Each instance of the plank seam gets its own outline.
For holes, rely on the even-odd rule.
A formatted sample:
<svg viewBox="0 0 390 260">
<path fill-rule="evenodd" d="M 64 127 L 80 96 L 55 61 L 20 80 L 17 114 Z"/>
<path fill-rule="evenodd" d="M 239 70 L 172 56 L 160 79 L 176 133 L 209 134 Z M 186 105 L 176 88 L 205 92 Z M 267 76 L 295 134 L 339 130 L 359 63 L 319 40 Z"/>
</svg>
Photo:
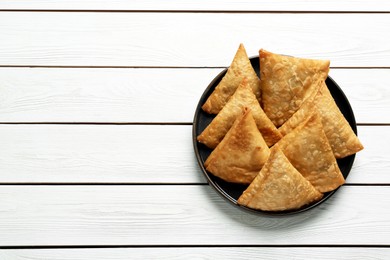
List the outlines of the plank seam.
<svg viewBox="0 0 390 260">
<path fill-rule="evenodd" d="M 367 126 L 371 127 L 371 126 L 373 127 L 378 126 L 387 127 L 385 126 L 390 126 L 390 123 L 358 123 L 355 125 L 360 126 Z"/>
<path fill-rule="evenodd" d="M 368 11 L 364 10 L 356 11 L 345 11 L 323 10 L 319 11 L 313 10 L 302 11 L 294 10 L 134 10 L 126 9 L 128 10 L 114 9 L 105 10 L 91 9 L 79 9 L 75 10 L 71 9 L 0 9 L 0 12 L 52 12 L 75 13 L 214 13 L 218 14 L 222 13 L 231 14 L 268 14 L 266 13 L 275 14 L 386 14 L 390 13 L 390 11 Z"/>
<path fill-rule="evenodd" d="M 168 125 L 172 126 L 189 125 L 193 125 L 193 123 L 191 122 L 0 122 L 0 125 L 21 125 L 19 124 L 26 125 Z"/>
<path fill-rule="evenodd" d="M 151 183 L 145 182 L 76 182 L 78 183 L 70 182 L 0 182 L 0 186 L 206 186 L 210 185 L 206 182 L 183 182 L 177 183 L 169 182 L 165 183 L 161 182 L 149 182 Z M 346 183 L 342 186 L 361 186 L 366 187 L 370 186 L 375 187 L 390 187 L 390 183 Z"/>
<path fill-rule="evenodd" d="M 176 244 L 172 245 L 37 245 L 15 246 L 1 246 L 0 244 L 0 249 L 76 249 L 111 248 L 205 248 L 229 248 L 227 247 L 236 248 L 303 248 L 307 247 L 314 248 L 390 248 L 390 245 L 386 244 L 374 244 L 370 245 L 364 244 L 342 244 L 344 245 L 336 244 L 295 244 L 275 245 L 271 244 L 257 245 L 250 245 L 246 244 L 240 245 L 235 244 L 209 245 L 204 244 L 196 245 L 185 245 Z"/>
<path fill-rule="evenodd" d="M 0 182 L 0 186 L 206 186 L 209 184 L 205 182 L 200 182 L 196 183 L 192 182 L 175 183 L 171 183 L 153 182 L 149 183 L 143 182 L 144 183 L 138 182 L 114 182 L 110 183 L 86 182 L 80 182 L 76 183 L 70 182 Z"/>
<path fill-rule="evenodd" d="M 180 125 L 193 125 L 193 123 L 191 122 L 0 122 L 0 125 L 173 125 L 171 126 Z"/>
<path fill-rule="evenodd" d="M 50 68 L 59 69 L 66 69 L 68 68 L 73 69 L 77 68 L 78 69 L 226 69 L 228 66 L 127 66 L 123 65 L 119 66 L 89 65 L 41 65 L 37 64 L 17 65 L 12 65 L 0 64 L 0 68 L 43 68 L 52 69 Z M 390 69 L 390 66 L 361 66 L 357 67 L 349 66 L 331 66 L 330 69 Z"/>
<path fill-rule="evenodd" d="M 390 188 L 390 183 L 346 183 L 342 185 L 345 186 L 374 186 L 372 187 L 382 186 L 384 187 L 389 186 Z"/>
<path fill-rule="evenodd" d="M 74 68 L 81 69 L 134 69 L 224 69 L 228 67 L 222 66 L 216 66 L 212 67 L 206 66 L 110 66 L 88 65 L 0 65 L 0 68 L 49 68 L 61 68 L 65 69 L 67 68 L 76 69 Z"/>
</svg>

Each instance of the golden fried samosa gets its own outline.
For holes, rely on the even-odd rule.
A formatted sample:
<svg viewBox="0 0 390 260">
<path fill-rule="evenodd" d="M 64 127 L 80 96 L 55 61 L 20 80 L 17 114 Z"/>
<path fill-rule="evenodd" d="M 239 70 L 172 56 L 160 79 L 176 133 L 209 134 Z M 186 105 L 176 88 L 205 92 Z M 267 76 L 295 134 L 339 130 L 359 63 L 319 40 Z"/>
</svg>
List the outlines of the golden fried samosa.
<svg viewBox="0 0 390 260">
<path fill-rule="evenodd" d="M 336 158 L 342 158 L 358 152 L 363 149 L 363 146 L 347 121 L 339 109 L 328 89 L 325 83 L 320 81 L 320 87 L 318 91 L 314 96 L 314 98 L 310 98 L 304 102 L 304 103 L 294 115 L 278 129 L 283 136 L 290 132 L 310 116 L 314 108 L 317 108 L 320 114 L 323 128 Z"/>
<path fill-rule="evenodd" d="M 242 115 L 238 117 L 224 138 L 206 160 L 205 165 L 206 169 L 214 175 L 226 181 L 235 183 L 248 184 L 252 182 L 268 158 L 270 152 L 268 147 L 258 129 L 250 110 L 245 108 Z"/>
<path fill-rule="evenodd" d="M 321 60 L 305 59 L 275 54 L 262 49 L 259 51 L 260 61 L 260 82 L 262 94 L 261 99 L 264 111 L 274 124 L 278 127 L 288 120 L 299 108 L 306 99 L 314 93 L 318 81 L 325 80 L 328 74 L 330 61 L 326 60 Z"/>
<path fill-rule="evenodd" d="M 352 154 L 354 154 L 360 151 L 364 148 L 360 141 L 352 129 L 350 125 L 341 112 L 338 107 L 324 81 L 323 84 L 319 92 L 318 97 L 316 100 L 316 106 L 320 113 L 325 133 L 327 137 L 332 148 L 334 154 L 336 158 L 343 158 Z"/>
<path fill-rule="evenodd" d="M 313 109 L 317 108 L 316 107 L 316 100 L 318 97 L 319 90 L 322 88 L 322 82 L 318 82 L 316 91 L 309 98 L 305 100 L 301 106 L 283 125 L 278 128 L 279 132 L 284 136 L 290 132 L 302 123 L 307 120 L 309 116 L 313 113 Z"/>
<path fill-rule="evenodd" d="M 337 188 L 345 182 L 344 178 L 339 168 L 336 160 L 322 126 L 321 119 L 318 111 L 314 109 L 312 114 L 307 120 L 281 139 L 277 144 L 291 163 L 315 188 L 321 192 L 328 192 Z"/>
<path fill-rule="evenodd" d="M 266 211 L 281 211 L 298 209 L 305 205 L 312 203 L 321 199 L 323 194 L 316 190 L 291 164 L 277 145 L 271 148 L 271 153 L 267 161 L 259 173 L 254 180 L 238 199 L 238 204 L 251 208 Z"/>
<path fill-rule="evenodd" d="M 205 112 L 212 114 L 217 114 L 221 110 L 228 100 L 233 94 L 240 84 L 243 78 L 247 78 L 248 84 L 258 99 L 260 99 L 260 81 L 257 75 L 252 66 L 245 49 L 243 44 L 240 45 L 231 64 L 226 73 L 213 92 L 208 98 L 202 108 Z"/>
<path fill-rule="evenodd" d="M 270 146 L 277 142 L 281 137 L 281 135 L 273 124 L 265 114 L 255 96 L 246 79 L 244 79 L 228 102 L 201 134 L 197 138 L 198 141 L 213 149 L 218 145 L 231 127 L 236 119 L 241 113 L 243 107 L 247 107 L 251 110 L 257 126 L 268 146 Z"/>
</svg>

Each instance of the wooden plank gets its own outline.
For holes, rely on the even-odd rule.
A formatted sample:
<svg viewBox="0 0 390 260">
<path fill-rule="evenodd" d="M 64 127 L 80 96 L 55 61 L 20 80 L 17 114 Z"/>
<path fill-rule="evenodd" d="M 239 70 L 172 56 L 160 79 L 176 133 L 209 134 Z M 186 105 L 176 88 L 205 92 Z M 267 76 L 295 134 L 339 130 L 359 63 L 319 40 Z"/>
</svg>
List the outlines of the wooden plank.
<svg viewBox="0 0 390 260">
<path fill-rule="evenodd" d="M 1 182 L 70 182 L 74 183 L 85 182 L 104 182 L 159 183 L 183 183 L 187 182 L 206 183 L 196 162 L 192 146 L 191 131 L 191 126 L 148 126 L 134 125 L 130 126 L 94 125 L 0 125 L 0 177 Z"/>
<path fill-rule="evenodd" d="M 192 126 L 162 126 L 124 125 L 120 126 L 104 125 L 99 126 L 91 125 L 0 125 L 0 183 L 59 183 L 117 183 L 206 183 L 195 158 L 192 146 Z M 387 170 L 390 166 L 390 138 L 388 134 L 390 126 L 360 126 L 359 131 L 359 137 L 366 148 L 356 156 L 355 162 L 347 181 L 349 183 L 390 183 L 390 177 Z"/>
<path fill-rule="evenodd" d="M 378 70 L 351 70 L 331 69 L 329 74 L 338 84 L 346 95 L 354 111 L 356 121 L 359 123 L 386 123 L 390 122 L 390 114 L 387 119 L 387 113 L 383 113 L 383 111 L 390 111 L 390 89 L 386 83 L 390 78 L 390 70 L 386 69 Z"/>
<path fill-rule="evenodd" d="M 287 217 L 267 217 L 245 212 L 227 203 L 208 186 L 177 185 L 93 186 L 33 186 L 3 186 L 0 190 L 0 246 L 98 245 L 275 245 L 388 245 L 390 241 L 390 211 L 387 206 L 390 202 L 390 186 L 344 186 L 335 195 L 315 209 L 300 214 Z"/>
<path fill-rule="evenodd" d="M 66 260 L 90 260 L 88 259 L 101 260 L 113 259 L 117 260 L 140 259 L 236 259 L 284 259 L 333 259 L 348 260 L 356 258 L 363 259 L 386 259 L 390 257 L 390 249 L 386 248 L 323 248 L 303 247 L 297 248 L 285 247 L 281 248 L 277 247 L 224 247 L 220 248 L 200 247 L 193 248 L 189 247 L 184 247 L 174 248 L 128 248 L 72 249 L 50 249 L 6 250 L 0 250 L 0 258 L 16 260 L 37 259 Z"/>
<path fill-rule="evenodd" d="M 192 122 L 196 106 L 204 90 L 212 79 L 219 73 L 222 69 L 55 69 L 27 68 L 0 68 L 0 93 L 2 93 L 2 100 L 0 104 L 0 122 L 7 122 L 147 122 Z"/>
<path fill-rule="evenodd" d="M 84 69 L 32 68 L 0 68 L 0 92 L 2 96 L 0 104 L 0 122 L 188 122 L 192 122 L 197 104 L 203 92 L 211 81 L 223 69 Z M 390 69 L 331 69 L 330 75 L 340 86 L 347 96 L 354 110 L 357 123 L 390 123 L 390 114 L 381 111 L 390 111 L 390 89 L 387 85 L 390 80 Z"/>
<path fill-rule="evenodd" d="M 3 36 L 0 42 L 0 65 L 51 66 L 187 66 L 203 67 L 228 66 L 240 42 L 244 42 L 249 55 L 256 55 L 261 47 L 279 53 L 302 57 L 324 59 L 330 59 L 333 66 L 344 66 L 358 67 L 365 66 L 390 67 L 390 37 L 383 37 L 390 25 L 390 16 L 386 14 L 294 14 L 262 13 L 258 14 L 222 13 L 116 13 L 45 12 L 2 12 L 0 18 L 0 28 Z"/>
<path fill-rule="evenodd" d="M 389 11 L 390 7 L 389 3 L 385 1 L 341 0 L 343 1 L 328 0 L 310 1 L 294 0 L 296 1 L 280 0 L 273 1 L 265 0 L 252 0 L 242 1 L 228 0 L 198 1 L 173 1 L 173 0 L 161 2 L 156 0 L 132 1 L 112 1 L 108 2 L 103 0 L 85 0 L 81 1 L 71 0 L 58 0 L 54 1 L 48 0 L 33 1 L 19 0 L 2 0 L 0 3 L 0 9 L 5 10 L 13 9 L 32 10 L 125 10 L 190 10 L 207 11 L 211 10 L 220 11 L 304 11 Z"/>
<path fill-rule="evenodd" d="M 390 166 L 390 157 L 388 156 L 390 153 L 390 135 L 389 137 L 390 126 L 375 127 L 367 126 L 360 126 L 358 129 L 359 138 L 364 146 L 364 150 L 358 153 L 355 158 L 354 164 L 347 179 L 347 183 L 390 183 L 389 175 L 387 170 Z"/>
</svg>

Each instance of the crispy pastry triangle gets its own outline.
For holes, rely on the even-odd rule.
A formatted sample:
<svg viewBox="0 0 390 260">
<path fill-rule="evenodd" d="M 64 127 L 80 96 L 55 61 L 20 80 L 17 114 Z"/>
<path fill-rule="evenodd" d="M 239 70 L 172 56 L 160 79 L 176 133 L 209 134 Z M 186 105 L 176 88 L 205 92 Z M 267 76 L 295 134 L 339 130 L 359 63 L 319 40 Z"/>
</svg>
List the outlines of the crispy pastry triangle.
<svg viewBox="0 0 390 260">
<path fill-rule="evenodd" d="M 324 130 L 327 137 L 332 148 L 334 154 L 336 158 L 343 158 L 352 154 L 354 154 L 360 151 L 364 148 L 360 141 L 356 135 L 353 131 L 350 125 L 341 112 L 338 107 L 324 81 L 323 84 L 319 92 L 318 97 L 316 100 L 316 105 L 321 115 L 323 126 L 324 124 Z"/>
<path fill-rule="evenodd" d="M 264 111 L 274 124 L 278 127 L 288 120 L 299 108 L 302 104 L 315 90 L 318 81 L 325 80 L 328 74 L 330 61 L 326 60 L 321 60 L 305 59 L 275 54 L 262 49 L 259 51 L 260 61 L 260 68 L 261 88 L 262 94 L 261 99 Z"/>
<path fill-rule="evenodd" d="M 213 149 L 218 145 L 231 127 L 236 119 L 241 113 L 243 107 L 247 107 L 251 110 L 257 126 L 268 146 L 270 146 L 277 142 L 281 137 L 281 135 L 273 124 L 265 114 L 251 89 L 248 85 L 248 81 L 244 79 L 228 102 L 201 134 L 197 138 L 198 141 Z"/>
<path fill-rule="evenodd" d="M 205 165 L 206 169 L 214 175 L 226 181 L 235 183 L 248 184 L 252 182 L 268 158 L 270 152 L 268 147 L 258 129 L 251 112 L 249 109 L 244 108 L 243 114 L 236 119 L 233 125 L 221 142 L 206 160 Z"/>
<path fill-rule="evenodd" d="M 307 121 L 297 127 L 278 142 L 277 145 L 283 152 L 291 163 L 315 188 L 321 192 L 326 192 L 331 191 L 337 188 L 345 182 L 344 178 L 340 170 L 322 126 L 320 115 L 315 108 L 313 112 Z"/>
<path fill-rule="evenodd" d="M 301 106 L 283 125 L 278 128 L 279 132 L 284 136 L 290 132 L 302 123 L 307 120 L 312 113 L 313 113 L 313 109 L 317 108 L 316 107 L 316 101 L 318 97 L 319 92 L 322 87 L 322 82 L 318 82 L 317 87 L 315 91 L 309 98 L 305 100 Z"/>
<path fill-rule="evenodd" d="M 209 113 L 213 114 L 217 114 L 224 106 L 240 84 L 244 77 L 246 77 L 248 81 L 248 84 L 252 89 L 258 99 L 260 99 L 260 81 L 250 62 L 243 44 L 240 44 L 238 49 L 232 62 L 225 75 L 202 107 L 203 110 Z"/>
<path fill-rule="evenodd" d="M 322 198 L 323 194 L 316 190 L 291 164 L 282 152 L 276 145 L 271 149 L 271 153 L 266 163 L 254 180 L 239 198 L 238 200 L 238 204 L 252 208 L 267 211 L 280 211 L 296 209 L 300 208 L 305 205 L 319 200 Z"/>
<path fill-rule="evenodd" d="M 336 158 L 343 158 L 360 151 L 364 148 L 360 141 L 339 109 L 328 89 L 325 83 L 320 81 L 320 87 L 317 93 L 311 98 L 309 98 L 293 116 L 278 129 L 283 136 L 290 132 L 309 117 L 316 106 L 320 114 L 323 128 Z"/>
</svg>

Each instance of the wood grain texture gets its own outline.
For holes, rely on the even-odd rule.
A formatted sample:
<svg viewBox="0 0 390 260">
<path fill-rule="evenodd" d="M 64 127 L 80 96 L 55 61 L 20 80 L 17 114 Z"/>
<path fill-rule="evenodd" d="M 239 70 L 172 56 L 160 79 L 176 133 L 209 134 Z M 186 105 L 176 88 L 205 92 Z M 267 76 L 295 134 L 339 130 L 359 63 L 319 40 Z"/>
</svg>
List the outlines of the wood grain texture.
<svg viewBox="0 0 390 260">
<path fill-rule="evenodd" d="M 156 0 L 130 1 L 118 0 L 114 1 L 94 0 L 72 1 L 58 0 L 54 1 L 48 0 L 33 1 L 19 0 L 4 0 L 0 2 L 0 10 L 19 9 L 26 10 L 125 10 L 129 11 L 140 10 L 177 10 L 220 11 L 315 11 L 389 11 L 390 7 L 389 3 L 384 1 L 370 1 L 370 3 L 361 0 L 325 1 L 296 1 L 292 2 L 287 0 L 268 1 L 264 0 L 257 1 L 251 0 L 244 1 L 226 0 L 201 1 L 185 0 L 173 0 L 161 2 Z"/>
<path fill-rule="evenodd" d="M 357 123 L 386 123 L 390 122 L 390 114 L 388 119 L 387 114 L 382 111 L 390 111 L 390 89 L 386 83 L 390 78 L 390 69 L 372 70 L 373 69 L 363 70 L 353 70 L 331 69 L 329 75 L 336 81 L 347 97 L 352 107 L 355 117 Z"/>
<path fill-rule="evenodd" d="M 26 68 L 0 68 L 0 122 L 188 122 L 192 122 L 197 104 L 203 92 L 212 80 L 223 69 L 86 69 Z M 390 111 L 390 90 L 387 86 L 390 81 L 390 69 L 331 69 L 330 75 L 340 86 L 347 96 L 354 110 L 357 123 L 390 123 L 390 114 L 381 111 Z"/>
<path fill-rule="evenodd" d="M 245 212 L 227 203 L 208 186 L 163 186 L 137 185 L 135 186 L 3 186 L 0 190 L 0 246 L 67 245 L 226 245 L 350 245 L 388 245 L 390 241 L 390 212 L 386 206 L 390 204 L 390 186 L 344 186 L 337 193 L 323 204 L 314 209 L 301 214 L 287 217 L 264 217 Z"/>
<path fill-rule="evenodd" d="M 239 43 L 243 41 L 250 56 L 257 55 L 259 48 L 294 56 L 331 60 L 331 75 L 350 99 L 358 124 L 390 124 L 390 89 L 390 39 L 387 32 L 390 27 L 390 2 L 383 1 L 343 0 L 295 1 L 281 0 L 256 0 L 166 1 L 149 0 L 141 1 L 65 0 L 0 1 L 0 249 L 0 259 L 32 260 L 41 259 L 67 260 L 104 259 L 257 259 L 293 258 L 320 259 L 390 259 L 390 179 L 388 171 L 390 164 L 390 126 L 358 126 L 359 136 L 365 148 L 357 157 L 346 184 L 331 198 L 319 207 L 299 215 L 282 218 L 258 216 L 239 210 L 222 199 L 206 182 L 197 164 L 192 147 L 191 124 L 196 104 L 207 85 L 223 68 L 229 65 Z M 188 125 L 115 125 L 115 123 L 184 123 Z M 91 248 L 95 246 L 112 246 L 116 248 Z M 25 246 L 30 249 L 3 249 Z M 101 125 L 71 123 L 109 123 Z M 37 247 L 59 247 L 63 248 L 37 249 Z M 64 248 L 81 245 L 86 248 Z M 66 124 L 34 124 L 62 122 Z"/>
<path fill-rule="evenodd" d="M 106 126 L 84 125 L 0 125 L 0 179 L 0 183 L 30 183 L 124 183 L 207 183 L 196 161 L 192 145 L 192 126 L 155 126 L 133 125 Z M 360 138 L 366 149 L 357 154 L 354 165 L 346 183 L 375 183 L 390 184 L 390 178 L 388 171 L 390 164 L 390 138 L 388 134 L 390 126 L 362 126 L 358 128 Z"/>
<path fill-rule="evenodd" d="M 324 59 L 330 59 L 333 66 L 343 66 L 359 67 L 363 66 L 390 67 L 390 37 L 383 37 L 390 25 L 390 15 L 383 14 L 293 14 L 187 13 L 101 13 L 43 12 L 2 12 L 0 18 L 0 30 L 3 36 L 0 42 L 0 65 L 94 66 L 179 66 L 212 67 L 229 65 L 240 42 L 244 43 L 249 55 L 256 55 L 261 47 L 274 52 L 301 57 Z"/>
<path fill-rule="evenodd" d="M 184 183 L 189 182 L 206 183 L 196 162 L 192 146 L 191 126 L 145 126 L 141 125 L 125 126 L 67 125 L 0 125 L 0 178 L 1 182 L 69 182 L 73 183 L 90 182 L 173 183 Z"/>
<path fill-rule="evenodd" d="M 0 105 L 0 122 L 7 122 L 147 122 L 192 122 L 196 106 L 204 90 L 212 79 L 219 73 L 222 69 L 52 69 L 30 68 L 0 68 L 0 93 L 2 93 Z"/>
<path fill-rule="evenodd" d="M 0 9 L 5 10 L 9 9 L 36 10 L 129 10 L 195 10 L 206 11 L 210 10 L 223 11 L 281 11 L 390 11 L 390 4 L 386 1 L 346 0 L 337 1 L 325 0 L 312 1 L 294 0 L 295 1 L 281 0 L 272 1 L 266 0 L 251 0 L 243 1 L 231 0 L 195 1 L 191 0 L 181 1 L 176 0 L 164 1 L 163 5 L 160 0 L 132 1 L 122 1 L 86 0 L 81 1 L 71 0 L 58 0 L 54 1 L 50 0 L 31 1 L 21 0 L 2 0 L 0 3 Z"/>
<path fill-rule="evenodd" d="M 390 135 L 388 134 L 390 130 L 390 126 L 370 127 L 372 126 L 360 126 L 358 129 L 358 135 L 365 149 L 358 153 L 355 158 L 354 164 L 347 179 L 347 183 L 390 183 L 390 177 L 387 170 L 390 166 L 390 157 L 388 156 L 390 153 Z"/>
<path fill-rule="evenodd" d="M 314 248 L 310 247 L 292 248 L 291 247 L 283 248 L 261 247 L 262 248 L 248 247 L 237 247 L 231 248 L 227 247 L 219 248 L 202 247 L 190 248 L 120 248 L 112 249 L 108 248 L 96 249 L 56 249 L 0 250 L 0 258 L 16 260 L 34 260 L 39 259 L 62 260 L 87 260 L 91 259 L 98 260 L 117 260 L 140 259 L 163 259 L 176 260 L 181 259 L 185 260 L 190 259 L 208 259 L 212 260 L 217 259 L 262 259 L 266 260 L 283 259 L 337 259 L 341 260 L 362 259 L 386 259 L 390 257 L 390 249 L 386 248 Z"/>
</svg>

